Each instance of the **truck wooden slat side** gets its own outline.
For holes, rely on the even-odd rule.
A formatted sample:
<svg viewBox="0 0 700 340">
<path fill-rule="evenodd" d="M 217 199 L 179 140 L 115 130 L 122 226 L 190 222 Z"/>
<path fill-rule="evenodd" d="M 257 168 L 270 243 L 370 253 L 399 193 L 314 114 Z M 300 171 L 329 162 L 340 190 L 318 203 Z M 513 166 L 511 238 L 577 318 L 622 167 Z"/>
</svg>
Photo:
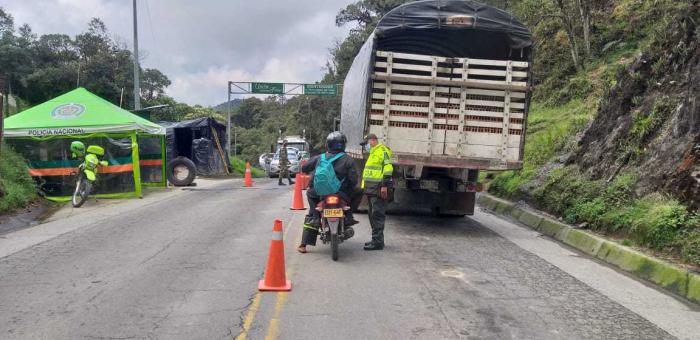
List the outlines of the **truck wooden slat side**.
<svg viewBox="0 0 700 340">
<path fill-rule="evenodd" d="M 395 53 L 384 51 L 376 51 L 369 102 L 369 114 L 368 131 L 377 135 L 395 152 L 397 164 L 412 166 L 416 165 L 484 170 L 520 169 L 522 163 L 522 145 L 528 93 L 527 78 L 529 63 L 525 62 L 479 60 L 475 64 L 468 58 L 451 58 L 403 53 Z"/>
<path fill-rule="evenodd" d="M 349 138 L 348 152 L 361 163 L 363 156 L 357 144 L 366 133 L 373 133 L 394 152 L 396 201 L 393 207 L 399 210 L 426 210 L 438 214 L 473 215 L 479 170 L 510 170 L 522 168 L 523 154 L 531 89 L 532 40 L 529 31 L 509 14 L 490 6 L 467 0 L 424 0 L 409 3 L 392 10 L 378 23 L 377 28 L 360 50 L 345 80 L 341 117 L 341 129 Z"/>
</svg>

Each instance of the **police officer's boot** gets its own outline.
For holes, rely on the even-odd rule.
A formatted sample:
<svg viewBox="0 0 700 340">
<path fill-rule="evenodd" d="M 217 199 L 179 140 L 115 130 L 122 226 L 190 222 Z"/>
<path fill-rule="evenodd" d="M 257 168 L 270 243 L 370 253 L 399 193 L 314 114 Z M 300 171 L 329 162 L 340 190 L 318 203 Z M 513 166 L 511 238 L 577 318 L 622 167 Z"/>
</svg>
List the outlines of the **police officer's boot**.
<svg viewBox="0 0 700 340">
<path fill-rule="evenodd" d="M 381 250 L 385 247 L 383 246 L 385 245 L 377 243 L 373 242 L 368 242 L 368 244 L 365 244 L 364 249 L 365 250 L 370 251 L 377 250 Z"/>
<path fill-rule="evenodd" d="M 280 176 L 278 183 L 278 185 L 282 186 L 285 185 L 283 182 L 282 178 Z"/>
</svg>

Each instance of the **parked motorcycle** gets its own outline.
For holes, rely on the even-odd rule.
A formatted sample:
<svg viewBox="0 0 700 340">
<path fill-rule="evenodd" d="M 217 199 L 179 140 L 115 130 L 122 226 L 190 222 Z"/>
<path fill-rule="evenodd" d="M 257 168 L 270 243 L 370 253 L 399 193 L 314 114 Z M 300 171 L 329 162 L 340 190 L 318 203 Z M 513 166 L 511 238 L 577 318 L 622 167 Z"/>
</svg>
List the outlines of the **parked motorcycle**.
<svg viewBox="0 0 700 340">
<path fill-rule="evenodd" d="M 317 205 L 316 209 L 320 212 L 321 218 L 320 238 L 324 244 L 330 243 L 331 247 L 331 257 L 335 262 L 338 258 L 338 247 L 341 242 L 350 238 L 354 235 L 354 230 L 350 227 L 345 227 L 345 213 L 351 209 L 348 203 L 343 200 L 339 195 L 329 195 L 323 197 L 321 201 Z"/>
<path fill-rule="evenodd" d="M 71 151 L 73 158 L 77 158 L 82 161 L 78 168 L 76 184 L 75 190 L 72 196 L 72 205 L 77 208 L 83 205 L 91 192 L 97 178 L 96 175 L 98 166 L 107 166 L 108 162 L 103 160 L 101 161 L 98 157 L 104 156 L 104 149 L 101 147 L 96 145 L 92 145 L 86 148 L 82 142 L 76 141 L 71 143 Z"/>
</svg>

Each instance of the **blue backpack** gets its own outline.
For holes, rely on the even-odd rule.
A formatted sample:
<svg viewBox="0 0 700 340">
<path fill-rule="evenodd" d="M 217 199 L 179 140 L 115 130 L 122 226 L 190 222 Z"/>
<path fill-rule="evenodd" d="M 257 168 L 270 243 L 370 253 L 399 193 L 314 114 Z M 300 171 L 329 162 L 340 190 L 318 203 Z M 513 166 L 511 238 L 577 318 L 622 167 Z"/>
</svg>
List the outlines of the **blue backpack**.
<svg viewBox="0 0 700 340">
<path fill-rule="evenodd" d="M 317 194 L 323 196 L 337 193 L 341 186 L 342 182 L 337 177 L 332 163 L 346 154 L 341 152 L 329 159 L 326 159 L 325 153 L 320 156 L 319 164 L 316 166 L 313 183 L 313 187 Z"/>
</svg>

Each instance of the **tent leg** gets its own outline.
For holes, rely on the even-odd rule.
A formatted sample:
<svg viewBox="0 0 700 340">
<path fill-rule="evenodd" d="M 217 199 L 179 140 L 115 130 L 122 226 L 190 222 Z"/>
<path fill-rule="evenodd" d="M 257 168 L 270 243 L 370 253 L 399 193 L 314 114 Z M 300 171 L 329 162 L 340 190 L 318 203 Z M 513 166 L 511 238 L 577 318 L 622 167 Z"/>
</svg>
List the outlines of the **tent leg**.
<svg viewBox="0 0 700 340">
<path fill-rule="evenodd" d="M 166 144 L 165 137 L 164 135 L 160 137 L 161 139 L 161 148 L 162 166 L 161 164 L 162 172 L 162 183 L 161 183 L 163 187 L 167 187 L 167 183 L 166 164 Z"/>
<path fill-rule="evenodd" d="M 139 147 L 137 141 L 137 136 L 135 132 L 131 134 L 132 148 L 132 156 L 133 172 L 135 187 L 135 193 L 139 198 L 143 198 L 142 191 L 141 179 L 140 170 L 140 164 Z"/>
</svg>

